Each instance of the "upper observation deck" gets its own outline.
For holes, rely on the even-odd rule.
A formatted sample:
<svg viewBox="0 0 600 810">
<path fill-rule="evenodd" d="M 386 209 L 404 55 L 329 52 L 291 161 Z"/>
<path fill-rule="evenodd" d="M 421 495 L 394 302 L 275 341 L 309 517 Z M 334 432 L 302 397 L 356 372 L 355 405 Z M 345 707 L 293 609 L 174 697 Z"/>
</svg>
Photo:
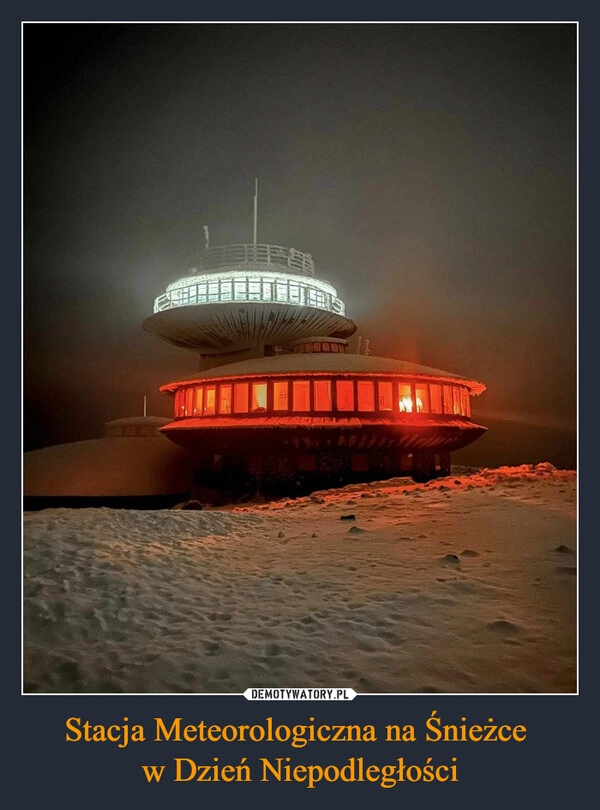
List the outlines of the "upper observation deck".
<svg viewBox="0 0 600 810">
<path fill-rule="evenodd" d="M 184 277 L 168 285 L 165 292 L 154 300 L 153 314 L 143 323 L 146 330 L 173 344 L 205 353 L 241 350 L 260 345 L 286 345 L 291 341 L 315 334 L 344 338 L 356 332 L 356 325 L 345 316 L 345 305 L 331 284 L 315 277 L 315 265 L 311 256 L 291 248 L 262 244 L 240 244 L 209 248 L 195 256 Z"/>
</svg>

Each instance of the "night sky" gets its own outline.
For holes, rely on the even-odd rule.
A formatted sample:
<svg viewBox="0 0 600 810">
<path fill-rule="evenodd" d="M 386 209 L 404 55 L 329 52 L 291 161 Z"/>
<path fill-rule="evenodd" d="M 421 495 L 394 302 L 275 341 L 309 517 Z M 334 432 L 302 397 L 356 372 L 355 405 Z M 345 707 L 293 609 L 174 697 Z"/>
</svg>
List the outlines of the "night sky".
<svg viewBox="0 0 600 810">
<path fill-rule="evenodd" d="M 145 333 L 141 325 L 167 284 L 185 274 L 187 257 L 204 246 L 203 224 L 209 225 L 211 245 L 252 242 L 254 177 L 259 177 L 258 241 L 293 247 L 313 255 L 319 277 L 333 283 L 373 354 L 421 363 L 485 382 L 489 389 L 473 402 L 473 419 L 490 427 L 485 437 L 452 458 L 458 462 L 488 465 L 549 461 L 561 467 L 576 467 L 577 361 L 577 31 L 575 23 L 137 24 L 24 24 L 23 145 L 23 340 L 24 450 L 102 436 L 105 421 L 142 413 L 145 394 L 150 414 L 169 416 L 172 401 L 157 388 L 198 368 L 196 356 Z"/>
</svg>

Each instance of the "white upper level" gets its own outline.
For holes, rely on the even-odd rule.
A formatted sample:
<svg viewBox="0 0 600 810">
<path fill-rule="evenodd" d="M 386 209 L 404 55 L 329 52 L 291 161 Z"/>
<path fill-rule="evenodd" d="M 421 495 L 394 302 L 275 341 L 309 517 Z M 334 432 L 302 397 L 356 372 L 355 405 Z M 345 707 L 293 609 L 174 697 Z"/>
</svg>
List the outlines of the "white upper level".
<svg viewBox="0 0 600 810">
<path fill-rule="evenodd" d="M 345 306 L 332 285 L 314 277 L 314 263 L 311 256 L 291 248 L 257 244 L 249 244 L 209 248 L 200 255 L 187 276 L 169 285 L 165 293 L 154 300 L 154 313 L 178 307 L 211 303 L 248 302 L 276 303 L 317 308 L 341 315 L 345 315 Z"/>
</svg>

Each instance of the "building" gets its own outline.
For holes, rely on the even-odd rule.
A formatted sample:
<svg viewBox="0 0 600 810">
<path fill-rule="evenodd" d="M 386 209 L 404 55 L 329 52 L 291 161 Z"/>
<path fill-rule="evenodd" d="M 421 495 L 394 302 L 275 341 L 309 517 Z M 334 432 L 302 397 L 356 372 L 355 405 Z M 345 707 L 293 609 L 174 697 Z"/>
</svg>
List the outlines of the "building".
<svg viewBox="0 0 600 810">
<path fill-rule="evenodd" d="M 145 330 L 162 339 L 199 354 L 199 372 L 163 385 L 160 390 L 174 396 L 174 419 L 159 429 L 166 437 L 194 454 L 197 490 L 262 490 L 277 493 L 302 492 L 349 483 L 409 475 L 419 482 L 450 473 L 450 453 L 474 441 L 487 429 L 471 421 L 470 399 L 486 390 L 482 383 L 448 372 L 395 359 L 371 356 L 366 342 L 359 346 L 359 353 L 348 353 L 348 339 L 357 331 L 333 285 L 316 278 L 313 257 L 292 248 L 255 243 L 208 248 L 196 257 L 185 276 L 172 284 L 154 301 L 154 313 L 142 324 Z"/>
<path fill-rule="evenodd" d="M 32 510 L 61 507 L 168 508 L 189 498 L 193 480 L 194 458 L 188 452 L 168 441 L 160 432 L 160 428 L 169 423 L 169 419 L 152 416 L 135 416 L 115 420 L 105 423 L 104 437 L 56 445 L 23 453 L 23 501 L 25 510 Z"/>
</svg>

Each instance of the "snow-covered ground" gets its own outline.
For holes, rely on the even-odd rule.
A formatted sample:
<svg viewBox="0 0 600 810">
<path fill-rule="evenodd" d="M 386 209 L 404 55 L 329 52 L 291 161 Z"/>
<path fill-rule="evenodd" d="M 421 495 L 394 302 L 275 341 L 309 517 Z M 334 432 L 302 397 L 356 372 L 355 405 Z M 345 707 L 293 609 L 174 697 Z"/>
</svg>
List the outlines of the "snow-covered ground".
<svg viewBox="0 0 600 810">
<path fill-rule="evenodd" d="M 575 471 L 558 471 L 548 463 L 477 471 L 418 485 L 406 478 L 321 492 L 298 500 L 197 511 L 171 510 L 52 509 L 24 514 L 23 657 L 24 691 L 46 693 L 240 693 L 249 687 L 351 687 L 362 693 L 571 693 L 577 690 L 577 488 Z"/>
</svg>

